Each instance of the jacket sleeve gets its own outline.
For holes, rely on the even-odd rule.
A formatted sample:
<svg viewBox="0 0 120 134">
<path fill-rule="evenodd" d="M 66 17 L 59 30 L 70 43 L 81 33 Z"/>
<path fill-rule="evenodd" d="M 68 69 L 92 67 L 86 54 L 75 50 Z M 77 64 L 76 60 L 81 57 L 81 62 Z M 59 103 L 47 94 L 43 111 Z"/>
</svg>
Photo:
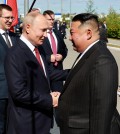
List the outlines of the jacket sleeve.
<svg viewBox="0 0 120 134">
<path fill-rule="evenodd" d="M 16 54 L 11 54 L 13 51 L 9 54 L 9 52 L 5 60 L 5 71 L 8 84 L 9 89 L 9 93 L 13 101 L 16 105 L 20 105 L 21 107 L 30 108 L 44 109 L 48 110 L 52 108 L 52 98 L 50 94 L 50 91 L 48 90 L 46 91 L 42 89 L 49 89 L 49 85 L 48 87 L 47 80 L 46 82 L 45 80 L 46 84 L 44 82 L 42 78 L 41 78 L 39 79 L 38 76 L 34 76 L 38 74 L 32 74 L 32 69 L 28 69 L 28 67 L 25 63 L 27 63 L 27 61 L 25 62 L 24 59 L 26 58 L 20 58 L 19 54 L 15 55 Z M 39 82 L 37 81 L 42 80 Z M 33 63 L 32 66 L 34 66 Z M 40 80 L 36 80 L 38 79 Z"/>
</svg>

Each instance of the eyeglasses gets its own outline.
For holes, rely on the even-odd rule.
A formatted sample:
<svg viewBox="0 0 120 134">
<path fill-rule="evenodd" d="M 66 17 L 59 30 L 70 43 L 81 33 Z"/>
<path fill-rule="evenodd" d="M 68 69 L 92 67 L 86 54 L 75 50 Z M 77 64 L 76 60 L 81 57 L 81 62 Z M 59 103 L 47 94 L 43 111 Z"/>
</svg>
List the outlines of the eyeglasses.
<svg viewBox="0 0 120 134">
<path fill-rule="evenodd" d="M 3 18 L 7 21 L 9 21 L 11 18 L 12 21 L 16 18 L 12 17 L 6 17 L 0 16 Z"/>
</svg>

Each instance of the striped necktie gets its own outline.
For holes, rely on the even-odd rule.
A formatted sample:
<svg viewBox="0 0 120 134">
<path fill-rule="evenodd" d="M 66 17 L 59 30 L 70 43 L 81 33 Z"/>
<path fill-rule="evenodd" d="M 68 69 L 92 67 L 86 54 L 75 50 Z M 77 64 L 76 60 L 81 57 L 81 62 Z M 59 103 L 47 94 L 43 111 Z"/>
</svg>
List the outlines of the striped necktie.
<svg viewBox="0 0 120 134">
<path fill-rule="evenodd" d="M 5 37 L 7 46 L 10 48 L 11 46 L 11 44 L 8 38 L 8 34 L 9 33 L 5 32 L 3 34 Z"/>
</svg>

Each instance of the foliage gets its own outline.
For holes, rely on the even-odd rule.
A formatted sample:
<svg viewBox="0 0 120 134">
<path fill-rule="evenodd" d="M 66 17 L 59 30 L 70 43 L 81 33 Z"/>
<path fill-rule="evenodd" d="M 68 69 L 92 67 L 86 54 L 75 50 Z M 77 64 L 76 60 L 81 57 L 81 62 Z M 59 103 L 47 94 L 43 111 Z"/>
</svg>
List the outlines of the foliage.
<svg viewBox="0 0 120 134">
<path fill-rule="evenodd" d="M 95 13 L 96 12 L 94 8 L 94 4 L 93 0 L 88 0 L 86 7 L 87 6 L 86 12 L 89 13 Z"/>
<path fill-rule="evenodd" d="M 107 27 L 108 33 L 108 37 L 113 38 L 120 38 L 120 14 L 116 13 L 116 11 L 112 8 L 110 8 L 109 11 L 109 13 L 106 18 Z"/>
</svg>

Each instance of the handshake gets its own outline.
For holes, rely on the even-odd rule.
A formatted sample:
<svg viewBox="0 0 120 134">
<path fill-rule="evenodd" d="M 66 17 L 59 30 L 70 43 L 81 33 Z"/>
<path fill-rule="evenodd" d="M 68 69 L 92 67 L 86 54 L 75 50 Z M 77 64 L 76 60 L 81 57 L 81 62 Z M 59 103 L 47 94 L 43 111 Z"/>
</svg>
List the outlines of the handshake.
<svg viewBox="0 0 120 134">
<path fill-rule="evenodd" d="M 57 107 L 58 105 L 58 101 L 60 94 L 60 92 L 52 92 L 49 94 L 51 94 L 53 102 L 53 107 Z"/>
<path fill-rule="evenodd" d="M 55 54 L 57 55 L 53 54 L 51 56 L 51 62 L 56 62 L 57 60 L 57 62 L 62 60 L 63 58 L 64 57 L 60 54 Z"/>
</svg>

